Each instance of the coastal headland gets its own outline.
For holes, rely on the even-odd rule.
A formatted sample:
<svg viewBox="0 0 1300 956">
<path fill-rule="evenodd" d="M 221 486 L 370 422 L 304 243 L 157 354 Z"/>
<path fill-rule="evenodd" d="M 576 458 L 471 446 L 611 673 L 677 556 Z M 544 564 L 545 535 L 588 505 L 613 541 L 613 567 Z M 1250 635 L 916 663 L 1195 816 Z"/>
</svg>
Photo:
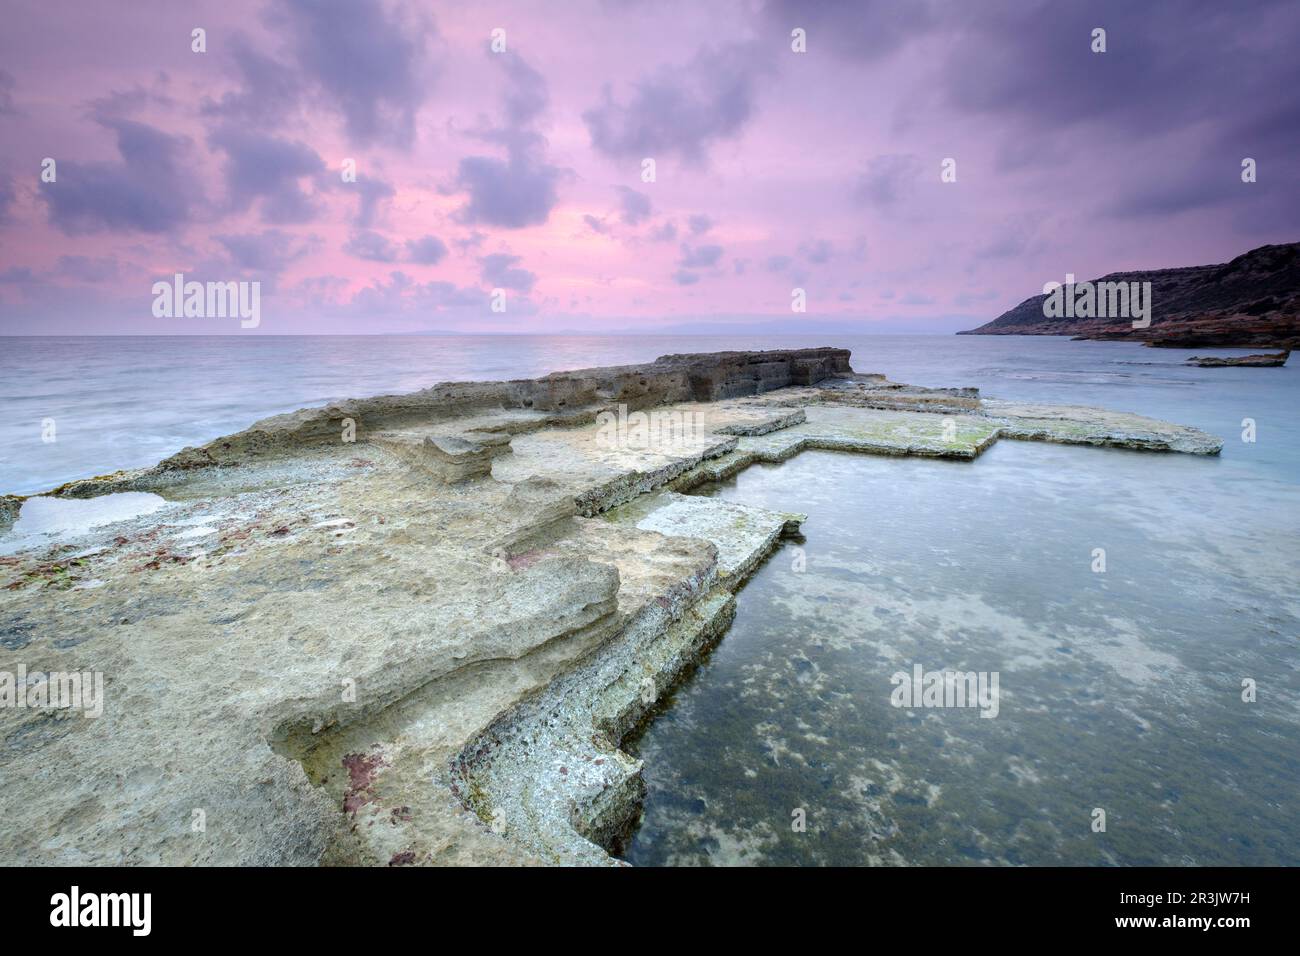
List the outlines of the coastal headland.
<svg viewBox="0 0 1300 956">
<path fill-rule="evenodd" d="M 972 335 L 1069 335 L 1079 339 L 1140 341 L 1149 346 L 1179 348 L 1218 347 L 1269 347 L 1288 350 L 1300 347 L 1300 243 L 1294 242 L 1255 248 L 1224 263 L 1154 270 L 1113 273 L 1079 284 L 1080 291 L 1097 290 L 1099 299 L 1086 310 L 1061 313 L 1047 293 L 1032 296 L 983 326 L 957 334 Z M 1144 288 L 1142 321 L 1132 321 L 1131 309 L 1104 308 L 1121 292 L 1125 302 L 1136 288 Z"/>
<path fill-rule="evenodd" d="M 665 356 L 645 365 L 575 371 L 518 381 L 444 383 L 410 394 L 358 399 L 270 418 L 144 469 L 71 482 L 43 496 L 43 506 L 76 508 L 131 492 L 156 502 L 147 513 L 48 536 L 23 532 L 29 498 L 0 498 L 0 688 L 15 706 L 0 707 L 0 861 L 9 864 L 213 864 L 242 865 L 613 864 L 610 853 L 638 820 L 642 764 L 619 749 L 623 739 L 730 625 L 739 585 L 805 517 L 688 493 L 760 462 L 781 462 L 807 449 L 972 461 L 998 440 L 1033 440 L 1198 455 L 1218 455 L 1222 440 L 1193 428 L 1107 410 L 998 401 L 970 388 L 921 388 L 854 371 L 844 348 Z M 55 674 L 102 675 L 97 714 L 82 711 L 49 687 Z"/>
</svg>

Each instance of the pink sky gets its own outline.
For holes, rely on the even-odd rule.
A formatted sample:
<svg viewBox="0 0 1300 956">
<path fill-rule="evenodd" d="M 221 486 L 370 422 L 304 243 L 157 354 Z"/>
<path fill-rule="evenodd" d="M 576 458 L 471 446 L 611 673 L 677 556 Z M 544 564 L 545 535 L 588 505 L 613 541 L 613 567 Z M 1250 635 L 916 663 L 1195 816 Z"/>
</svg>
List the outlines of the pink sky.
<svg viewBox="0 0 1300 956">
<path fill-rule="evenodd" d="M 1037 4 L 708 2 L 394 3 L 379 0 L 78 3 L 8 0 L 0 57 L 0 333 L 235 333 L 626 330 L 702 321 L 859 322 L 864 330 L 950 331 L 983 323 L 1071 271 L 1083 279 L 1111 270 L 1221 262 L 1260 244 L 1300 240 L 1300 110 L 1297 7 L 1282 2 Z M 180 271 L 195 279 L 261 281 L 262 325 L 242 332 L 234 320 L 154 318 L 151 285 Z M 1241 183 L 1241 158 L 1257 159 L 1259 182 Z M 1092 28 L 1107 29 L 1107 52 L 1090 51 Z M 791 313 L 791 290 L 806 289 L 807 313 Z M 507 52 L 489 51 L 492 29 L 505 29 Z M 792 29 L 807 31 L 807 53 L 791 51 Z M 56 159 L 57 181 L 40 181 L 43 158 Z M 957 182 L 941 182 L 941 162 L 956 159 Z M 506 289 L 506 312 L 491 311 L 492 289 Z M 206 30 L 206 53 L 191 51 L 193 28 Z M 341 181 L 346 158 L 357 161 L 358 182 Z M 644 157 L 656 160 L 656 182 L 641 180 Z"/>
</svg>

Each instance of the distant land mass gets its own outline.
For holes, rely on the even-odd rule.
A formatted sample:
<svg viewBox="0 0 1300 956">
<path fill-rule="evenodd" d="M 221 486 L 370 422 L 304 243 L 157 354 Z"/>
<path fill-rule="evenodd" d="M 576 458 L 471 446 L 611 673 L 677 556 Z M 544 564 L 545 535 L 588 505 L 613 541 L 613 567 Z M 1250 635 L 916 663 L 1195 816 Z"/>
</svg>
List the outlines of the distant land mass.
<svg viewBox="0 0 1300 956">
<path fill-rule="evenodd" d="M 1147 345 L 1168 347 L 1263 346 L 1289 349 L 1300 348 L 1300 242 L 1258 247 L 1225 263 L 1156 270 L 1112 273 L 1091 281 L 1095 283 L 1151 282 L 1151 325 L 1134 330 L 1131 318 L 1049 317 L 1044 313 L 1045 293 L 1031 297 L 989 323 L 957 334 L 988 335 L 1071 335 L 1080 339 L 1144 341 Z"/>
</svg>

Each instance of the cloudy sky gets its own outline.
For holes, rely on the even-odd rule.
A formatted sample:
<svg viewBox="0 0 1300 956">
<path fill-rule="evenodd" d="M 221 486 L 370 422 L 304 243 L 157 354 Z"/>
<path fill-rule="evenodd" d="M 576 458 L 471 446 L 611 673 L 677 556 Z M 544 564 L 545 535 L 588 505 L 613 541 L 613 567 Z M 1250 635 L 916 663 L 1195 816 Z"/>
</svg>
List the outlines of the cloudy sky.
<svg viewBox="0 0 1300 956">
<path fill-rule="evenodd" d="M 241 332 L 231 320 L 154 318 L 152 283 L 181 271 L 188 279 L 260 281 L 262 322 L 254 334 L 326 332 L 633 330 L 704 321 L 861 322 L 866 330 L 948 331 L 984 322 L 1070 272 L 1085 278 L 1113 270 L 1220 262 L 1260 244 L 1300 240 L 1300 4 L 1251 0 L 1055 2 L 670 2 L 429 3 L 386 0 L 223 0 L 219 2 L 6 0 L 0 43 L 0 333 Z M 1241 182 L 1242 158 L 1256 159 L 1258 182 Z M 807 313 L 791 314 L 792 289 L 806 290 Z M 1095 27 L 1106 29 L 1106 53 L 1091 52 Z M 792 50 L 792 30 L 806 31 L 806 53 Z M 956 182 L 941 181 L 943 160 L 955 160 Z M 45 158 L 55 159 L 55 182 L 41 181 Z M 205 30 L 206 52 L 194 52 L 193 29 Z M 505 312 L 492 311 L 494 289 L 504 289 Z M 491 50 L 496 29 L 504 30 L 505 52 Z M 644 181 L 643 160 L 654 159 L 654 182 Z"/>
</svg>

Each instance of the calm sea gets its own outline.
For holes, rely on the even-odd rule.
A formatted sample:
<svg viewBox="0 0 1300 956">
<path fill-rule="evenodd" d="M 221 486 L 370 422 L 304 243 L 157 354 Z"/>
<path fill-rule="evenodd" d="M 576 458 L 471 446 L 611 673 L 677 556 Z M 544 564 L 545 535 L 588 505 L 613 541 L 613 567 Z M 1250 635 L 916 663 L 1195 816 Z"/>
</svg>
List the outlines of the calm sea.
<svg viewBox="0 0 1300 956">
<path fill-rule="evenodd" d="M 854 368 L 922 386 L 976 386 L 997 397 L 1092 404 L 1137 411 L 1202 427 L 1227 437 L 1239 433 L 1242 417 L 1256 418 L 1261 440 L 1248 448 L 1229 443 L 1224 460 L 1247 462 L 1295 479 L 1300 429 L 1295 417 L 1300 380 L 1296 369 L 1196 369 L 1183 366 L 1186 353 L 1118 343 L 1081 343 L 1046 337 L 829 336 L 539 336 L 79 337 L 0 337 L 0 397 L 6 412 L 0 419 L 0 493 L 36 493 L 75 478 L 150 465 L 179 450 L 244 428 L 261 417 L 345 398 L 413 391 L 442 381 L 522 378 L 576 368 L 643 362 L 673 352 L 831 345 L 852 348 Z"/>
</svg>

